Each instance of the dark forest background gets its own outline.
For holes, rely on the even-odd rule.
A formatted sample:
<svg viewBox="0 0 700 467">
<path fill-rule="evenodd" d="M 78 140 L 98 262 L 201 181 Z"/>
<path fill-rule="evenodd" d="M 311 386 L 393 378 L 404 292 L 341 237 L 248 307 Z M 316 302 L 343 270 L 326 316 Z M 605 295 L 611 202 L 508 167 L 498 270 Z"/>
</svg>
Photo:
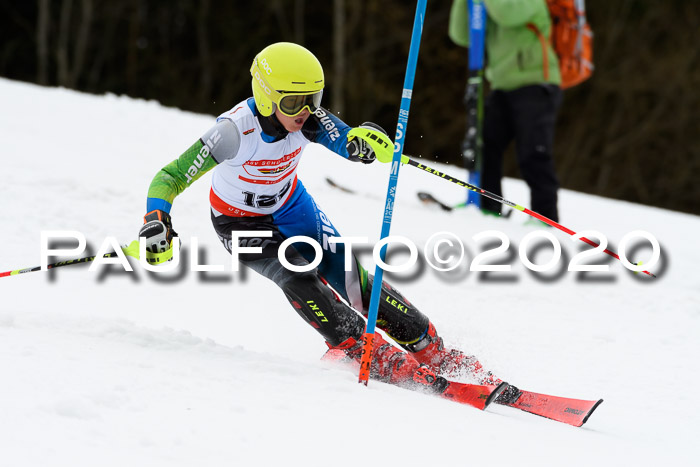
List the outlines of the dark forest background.
<svg viewBox="0 0 700 467">
<path fill-rule="evenodd" d="M 353 126 L 370 119 L 382 125 L 392 134 L 396 124 L 416 2 L 392 0 L 270 0 L 264 1 L 156 0 L 0 0 L 0 76 L 94 93 L 109 92 L 160 101 L 165 105 L 217 115 L 251 94 L 249 68 L 254 55 L 270 42 L 295 41 L 312 50 L 324 65 L 327 81 L 323 104 Z M 595 33 L 594 56 L 596 70 L 591 80 L 566 92 L 557 128 L 555 158 L 563 188 L 700 214 L 700 0 L 587 0 L 588 19 Z M 452 44 L 446 34 L 451 0 L 428 1 L 405 149 L 410 154 L 461 166 L 460 145 L 466 125 L 462 98 L 466 82 L 467 50 Z M 507 157 L 507 176 L 518 176 L 514 157 Z"/>
</svg>

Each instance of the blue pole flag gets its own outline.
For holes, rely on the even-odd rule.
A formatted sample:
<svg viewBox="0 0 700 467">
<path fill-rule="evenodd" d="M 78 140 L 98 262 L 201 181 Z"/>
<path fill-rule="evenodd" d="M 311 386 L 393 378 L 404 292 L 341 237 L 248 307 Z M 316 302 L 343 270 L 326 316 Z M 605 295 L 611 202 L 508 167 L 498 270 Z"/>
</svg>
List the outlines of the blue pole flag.
<svg viewBox="0 0 700 467">
<path fill-rule="evenodd" d="M 395 200 L 404 143 L 407 127 L 417 62 L 425 15 L 427 0 L 418 0 L 414 21 L 409 53 L 396 132 L 393 157 L 391 167 L 381 231 L 380 241 L 389 236 Z M 380 294 L 383 280 L 383 270 L 380 264 L 376 265 L 368 315 L 368 319 L 364 337 L 364 344 L 359 378 L 359 382 L 367 384 L 369 378 L 375 329 L 377 318 Z M 382 263 L 385 261 L 387 245 L 381 248 L 379 256 Z"/>
<path fill-rule="evenodd" d="M 463 154 L 465 161 L 465 165 L 469 171 L 469 183 L 477 186 L 481 184 L 480 177 L 482 162 L 482 146 L 483 96 L 483 75 L 485 50 L 485 37 L 487 14 L 483 0 L 468 0 L 469 32 L 469 40 L 468 81 L 465 99 L 467 111 L 467 132 L 463 146 Z M 481 197 L 477 193 L 467 190 L 467 204 L 473 204 L 480 208 Z"/>
<path fill-rule="evenodd" d="M 468 0 L 469 16 L 469 34 L 470 38 L 469 57 L 469 70 L 477 71 L 483 69 L 484 65 L 485 32 L 486 28 L 486 9 L 483 0 Z"/>
</svg>

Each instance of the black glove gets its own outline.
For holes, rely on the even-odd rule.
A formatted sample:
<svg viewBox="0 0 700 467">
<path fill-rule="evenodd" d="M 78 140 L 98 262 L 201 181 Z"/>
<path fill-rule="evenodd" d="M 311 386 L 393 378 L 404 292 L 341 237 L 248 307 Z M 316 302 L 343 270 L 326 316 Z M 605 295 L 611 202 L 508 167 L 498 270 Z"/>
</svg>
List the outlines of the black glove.
<svg viewBox="0 0 700 467">
<path fill-rule="evenodd" d="M 346 148 L 349 155 L 349 160 L 355 161 L 360 161 L 363 163 L 368 164 L 374 162 L 376 158 L 374 151 L 367 141 L 358 136 L 347 143 Z M 361 128 L 365 128 L 378 131 L 386 135 L 386 131 L 377 124 L 370 122 L 365 122 L 358 127 Z"/>
<path fill-rule="evenodd" d="M 139 232 L 139 238 L 144 237 L 146 244 L 146 250 L 151 253 L 162 253 L 168 251 L 171 247 L 172 238 L 179 236 L 172 228 L 171 216 L 166 212 L 159 210 L 153 210 L 145 215 L 144 219 L 144 223 Z"/>
</svg>

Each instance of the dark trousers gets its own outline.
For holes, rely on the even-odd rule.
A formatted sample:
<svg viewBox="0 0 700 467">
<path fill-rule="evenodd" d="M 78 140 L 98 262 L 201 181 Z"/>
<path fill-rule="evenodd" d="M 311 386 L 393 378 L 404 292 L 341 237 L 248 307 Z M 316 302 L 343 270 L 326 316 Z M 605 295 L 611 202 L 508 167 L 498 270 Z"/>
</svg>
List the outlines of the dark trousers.
<svg viewBox="0 0 700 467">
<path fill-rule="evenodd" d="M 240 246 L 261 247 L 262 253 L 243 253 L 238 256 L 241 263 L 274 282 L 280 288 L 299 315 L 323 336 L 330 345 L 337 346 L 350 337 L 359 340 L 363 335 L 366 323 L 356 311 L 338 298 L 318 269 L 305 272 L 293 272 L 284 267 L 278 259 L 278 251 L 281 244 L 287 237 L 281 232 L 272 215 L 240 218 L 212 215 L 212 221 L 217 234 L 227 250 L 231 253 L 232 231 L 272 231 L 272 237 L 248 237 L 242 241 Z M 398 343 L 411 352 L 417 351 L 411 346 L 420 341 L 427 331 L 430 320 L 397 291 L 384 281 L 381 288 L 377 325 Z M 357 262 L 358 285 L 362 303 L 358 311 L 367 316 L 374 279 Z M 307 266 L 309 262 L 294 246 L 286 249 L 286 258 L 289 263 L 298 266 Z M 324 257 L 330 253 L 324 251 Z"/>
<path fill-rule="evenodd" d="M 487 97 L 483 132 L 484 142 L 481 184 L 484 189 L 502 196 L 501 180 L 503 175 L 503 155 L 510 143 L 515 140 L 516 156 L 521 175 L 528 185 L 531 193 L 530 206 L 532 210 L 558 222 L 557 201 L 557 192 L 559 184 L 555 171 L 552 153 L 556 116 L 562 97 L 562 90 L 556 85 L 531 85 L 512 91 L 494 91 Z M 501 204 L 482 196 L 481 205 L 482 209 L 497 212 L 501 212 Z"/>
</svg>

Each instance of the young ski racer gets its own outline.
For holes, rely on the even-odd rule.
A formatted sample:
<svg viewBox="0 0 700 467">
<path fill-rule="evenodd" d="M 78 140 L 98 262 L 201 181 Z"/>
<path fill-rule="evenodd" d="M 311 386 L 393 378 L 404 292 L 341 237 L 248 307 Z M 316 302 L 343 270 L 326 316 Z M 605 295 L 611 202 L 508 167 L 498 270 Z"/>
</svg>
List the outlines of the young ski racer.
<svg viewBox="0 0 700 467">
<path fill-rule="evenodd" d="M 341 236 L 298 178 L 296 172 L 304 147 L 311 142 L 318 143 L 350 161 L 371 164 L 377 156 L 364 135 L 386 139 L 393 152 L 393 145 L 380 126 L 369 122 L 361 124 L 361 136 L 348 135 L 351 127 L 320 106 L 325 82 L 322 66 L 310 51 L 296 44 L 283 42 L 269 45 L 254 58 L 251 69 L 253 97 L 243 100 L 218 117 L 214 126 L 181 155 L 157 173 L 148 189 L 147 212 L 139 237 L 145 237 L 148 252 L 159 253 L 169 250 L 175 233 L 169 213 L 174 199 L 206 172 L 213 169 L 210 197 L 211 218 L 215 231 L 226 249 L 231 253 L 232 231 L 261 231 L 260 237 L 241 237 L 239 246 L 261 246 L 262 253 L 239 253 L 240 262 L 277 284 L 298 314 L 324 337 L 331 353 L 343 352 L 346 359 L 360 361 L 365 323 L 374 278 L 354 259 L 351 271 L 345 272 L 345 249 L 342 243 L 333 245 L 323 238 L 324 232 L 334 237 Z M 458 350 L 445 348 L 432 322 L 394 288 L 383 283 L 377 323 L 403 350 L 386 342 L 378 332 L 375 337 L 371 377 L 407 388 L 419 388 L 448 397 L 453 384 L 444 378 L 466 372 L 476 377 L 479 384 L 499 385 L 502 381 L 483 369 L 477 359 Z M 278 258 L 278 250 L 284 240 L 294 236 L 308 236 L 323 246 L 323 259 L 316 269 L 306 272 L 294 272 L 284 267 Z M 299 242 L 286 249 L 286 261 L 296 266 L 308 265 L 316 255 L 311 245 Z M 495 401 L 502 403 L 514 402 L 521 392 L 510 385 Z M 270 230 L 272 237 L 261 235 Z"/>
</svg>

